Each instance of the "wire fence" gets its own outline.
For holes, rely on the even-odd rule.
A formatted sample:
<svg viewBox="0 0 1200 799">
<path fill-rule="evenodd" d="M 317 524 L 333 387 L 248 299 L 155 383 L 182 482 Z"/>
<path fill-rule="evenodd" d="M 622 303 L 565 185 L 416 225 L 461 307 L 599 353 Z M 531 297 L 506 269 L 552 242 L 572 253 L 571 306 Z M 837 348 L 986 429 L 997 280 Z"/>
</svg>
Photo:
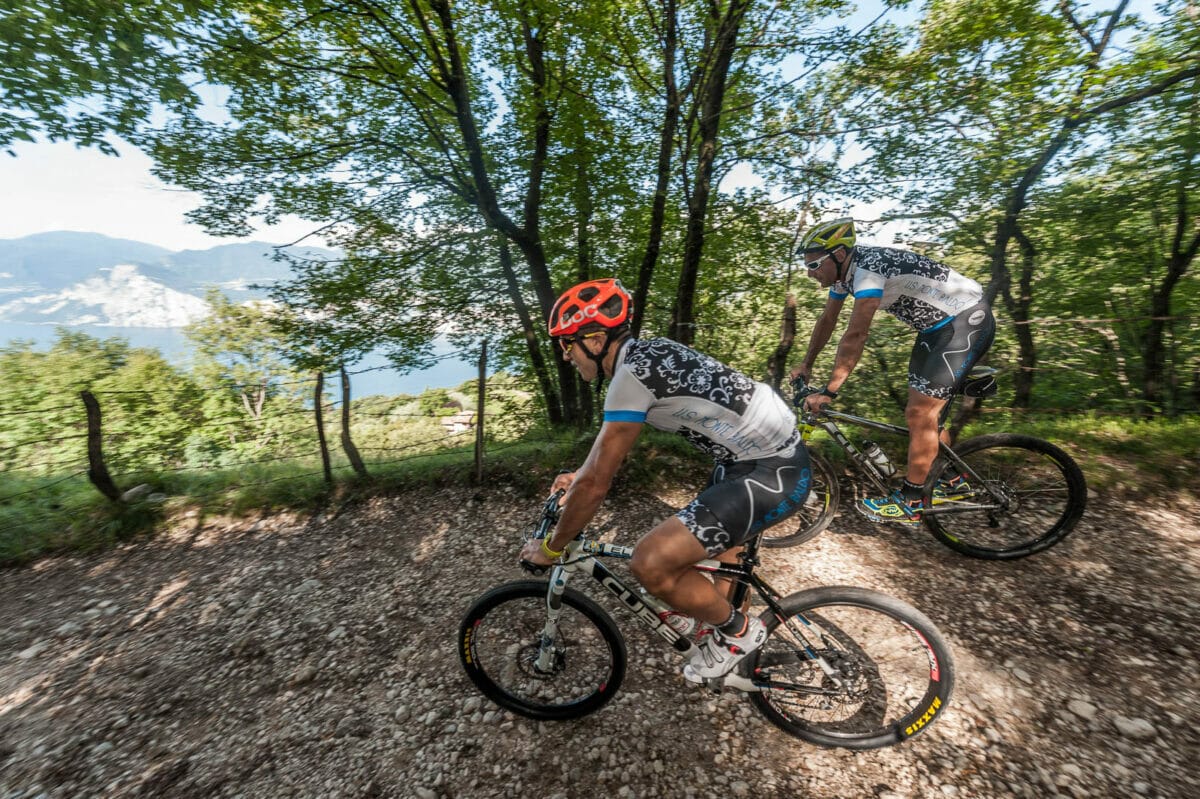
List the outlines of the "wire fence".
<svg viewBox="0 0 1200 799">
<path fill-rule="evenodd" d="M 511 422 L 511 414 L 486 409 L 486 343 L 477 350 L 448 352 L 422 363 L 477 355 L 479 362 L 478 396 L 469 399 L 445 390 L 430 397 L 395 396 L 342 407 L 339 374 L 281 380 L 225 381 L 209 385 L 84 391 L 75 403 L 47 403 L 43 397 L 35 407 L 0 409 L 0 514 L 21 507 L 21 524 L 37 524 L 95 504 L 93 488 L 120 505 L 132 486 L 142 481 L 162 489 L 185 490 L 189 501 L 259 486 L 320 477 L 332 485 L 334 474 L 352 470 L 359 473 L 462 449 L 474 440 L 477 466 L 488 449 L 526 431 L 525 425 Z M 287 387 L 325 385 L 321 401 Z M 248 402 L 220 396 L 244 391 L 255 394 Z M 392 367 L 371 367 L 344 372 L 347 377 Z M 218 488 L 208 488 L 206 476 L 222 482 Z M 21 526 L 0 527 L 0 536 Z M 79 504 L 74 500 L 91 496 L 93 500 Z"/>
<path fill-rule="evenodd" d="M 483 458 L 529 442 L 530 421 L 514 419 L 514 412 L 486 407 L 486 346 L 423 358 L 422 365 L 450 359 L 479 358 L 478 398 L 450 397 L 449 390 L 413 397 L 372 397 L 344 407 L 337 374 L 281 377 L 136 389 L 102 389 L 88 392 L 99 408 L 94 419 L 85 402 L 42 396 L 30 407 L 0 408 L 0 513 L 20 505 L 32 506 L 21 523 L 40 523 L 95 506 L 95 499 L 79 502 L 93 487 L 117 503 L 135 481 L 168 486 L 195 501 L 247 488 L 320 477 L 332 485 L 335 473 L 369 474 L 374 470 L 461 449 L 473 439 L 477 472 Z M 1067 381 L 1083 376 L 1101 380 L 1113 369 L 1112 336 L 1105 335 L 1094 344 L 1067 336 L 1039 347 L 1051 355 L 1060 350 L 1091 356 L 1093 367 L 1051 358 L 1025 365 L 1008 351 L 993 351 L 990 364 L 1015 373 L 1034 372 Z M 1196 316 L 1037 318 L 1009 325 L 1113 330 L 1113 325 L 1195 322 Z M 1068 408 L 1005 407 L 983 404 L 980 413 L 1018 418 L 1079 415 L 1128 417 L 1128 409 L 1079 406 Z M 913 332 L 894 324 L 872 330 L 872 347 L 911 347 Z M 696 329 L 743 334 L 744 324 L 696 324 Z M 377 366 L 345 371 L 347 378 L 393 367 Z M 202 476 L 216 472 L 223 484 L 211 489 Z M 326 391 L 318 404 L 310 390 L 323 382 Z M 350 427 L 343 431 L 343 414 L 349 415 Z M 21 526 L 0 527 L 1 535 Z M 271 474 L 274 467 L 288 473 Z"/>
</svg>

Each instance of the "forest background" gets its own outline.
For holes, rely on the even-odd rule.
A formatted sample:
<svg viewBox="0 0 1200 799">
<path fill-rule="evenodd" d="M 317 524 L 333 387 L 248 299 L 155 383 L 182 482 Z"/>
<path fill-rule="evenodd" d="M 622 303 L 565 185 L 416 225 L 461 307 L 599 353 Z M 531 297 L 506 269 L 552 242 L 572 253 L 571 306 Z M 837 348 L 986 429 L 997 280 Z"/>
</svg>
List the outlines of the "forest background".
<svg viewBox="0 0 1200 799">
<path fill-rule="evenodd" d="M 12 559 L 97 529 L 124 530 L 126 512 L 82 513 L 82 389 L 96 392 L 107 414 L 105 446 L 118 469 L 175 495 L 228 497 L 229 482 L 293 485 L 298 496 L 311 497 L 313 383 L 327 372 L 350 371 L 367 352 L 386 350 L 400 369 L 426 365 L 439 335 L 472 352 L 488 340 L 490 364 L 503 369 L 492 441 L 512 446 L 593 427 L 597 401 L 546 339 L 544 321 L 559 288 L 590 277 L 616 275 L 634 292 L 637 334 L 670 336 L 777 384 L 825 300 L 792 253 L 800 229 L 853 208 L 888 209 L 861 223 L 866 235 L 903 220 L 898 244 L 928 253 L 981 282 L 997 309 L 999 333 L 989 361 L 1007 373 L 998 413 L 976 424 L 1031 427 L 1048 413 L 1064 437 L 1088 432 L 1196 459 L 1200 371 L 1194 262 L 1200 245 L 1200 5 L 1194 0 L 1148 4 L 966 0 L 864 5 L 825 1 L 531 0 L 369 2 L 73 2 L 0 5 L 0 144 L 48 138 L 111 151 L 107 136 L 119 135 L 153 157 L 157 176 L 205 198 L 191 217 L 215 235 L 243 235 L 255 219 L 302 218 L 344 258 L 293 263 L 295 279 L 274 289 L 274 305 L 237 306 L 213 296 L 215 315 L 193 332 L 208 361 L 189 374 L 122 344 L 66 334 L 49 353 L 11 346 L 0 357 L 0 537 Z M 442 447 L 440 417 L 475 410 L 473 385 L 456 394 L 347 401 L 336 432 L 345 442 L 367 437 L 385 461 Z M 843 403 L 846 408 L 895 416 L 903 405 L 911 331 L 881 318 Z M 226 99 L 219 109 L 203 103 L 198 88 L 216 86 Z"/>
</svg>

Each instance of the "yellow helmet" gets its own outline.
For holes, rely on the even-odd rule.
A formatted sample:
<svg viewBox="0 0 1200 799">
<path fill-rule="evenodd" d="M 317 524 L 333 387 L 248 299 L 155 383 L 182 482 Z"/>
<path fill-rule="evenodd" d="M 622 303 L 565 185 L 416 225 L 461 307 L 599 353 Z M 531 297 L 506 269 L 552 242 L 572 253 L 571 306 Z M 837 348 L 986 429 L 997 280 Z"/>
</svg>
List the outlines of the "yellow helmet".
<svg viewBox="0 0 1200 799">
<path fill-rule="evenodd" d="M 798 250 L 802 252 L 819 251 L 832 251 L 841 245 L 848 249 L 854 247 L 856 240 L 856 232 L 854 219 L 846 217 L 818 224 L 809 229 L 802 239 Z"/>
</svg>

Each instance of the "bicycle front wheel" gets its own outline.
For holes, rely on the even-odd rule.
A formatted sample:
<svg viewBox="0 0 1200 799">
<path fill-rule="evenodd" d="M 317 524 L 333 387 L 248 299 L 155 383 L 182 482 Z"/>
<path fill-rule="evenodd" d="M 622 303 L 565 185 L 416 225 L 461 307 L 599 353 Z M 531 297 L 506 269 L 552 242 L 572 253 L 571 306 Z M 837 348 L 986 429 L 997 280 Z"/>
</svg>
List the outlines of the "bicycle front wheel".
<svg viewBox="0 0 1200 799">
<path fill-rule="evenodd" d="M 935 464 L 925 488 L 925 504 L 940 512 L 925 514 L 926 526 L 936 538 L 958 552 L 981 559 L 1002 560 L 1021 558 L 1044 550 L 1063 540 L 1075 527 L 1085 508 L 1087 493 L 1085 477 L 1073 459 L 1061 449 L 1039 438 L 1015 434 L 992 434 L 969 439 L 954 449 L 956 453 L 983 481 L 983 486 L 968 478 L 953 492 L 944 488 L 963 474 L 951 460 L 941 459 Z M 1007 505 L 997 502 L 1003 496 Z"/>
<path fill-rule="evenodd" d="M 769 611 L 761 616 L 770 634 L 761 648 L 748 657 L 744 673 L 764 688 L 750 695 L 753 703 L 772 723 L 790 734 L 817 745 L 862 750 L 896 744 L 927 729 L 945 710 L 953 687 L 954 675 L 950 650 L 931 620 L 905 602 L 873 591 L 850 587 L 825 587 L 799 592 L 780 601 L 786 616 L 779 620 Z"/>
<path fill-rule="evenodd" d="M 540 720 L 563 720 L 581 717 L 599 709 L 615 695 L 623 680 L 628 659 L 624 642 L 613 620 L 593 600 L 570 588 L 564 591 L 555 637 L 542 641 L 547 624 L 547 582 L 530 580 L 504 584 L 484 594 L 470 607 L 459 628 L 460 660 L 469 677 L 483 694 L 500 706 L 527 717 Z"/>
<path fill-rule="evenodd" d="M 761 542 L 763 546 L 776 548 L 794 546 L 807 542 L 826 529 L 838 511 L 839 489 L 836 472 L 827 460 L 810 450 L 811 488 L 805 502 L 792 516 L 764 530 Z"/>
</svg>

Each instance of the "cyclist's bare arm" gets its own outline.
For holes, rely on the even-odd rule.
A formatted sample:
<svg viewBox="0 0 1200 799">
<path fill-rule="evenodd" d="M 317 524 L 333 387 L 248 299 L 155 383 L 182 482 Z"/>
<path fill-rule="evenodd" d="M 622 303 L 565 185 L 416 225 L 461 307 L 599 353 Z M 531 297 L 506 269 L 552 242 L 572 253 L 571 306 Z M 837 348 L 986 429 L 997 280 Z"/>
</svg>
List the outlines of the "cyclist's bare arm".
<svg viewBox="0 0 1200 799">
<path fill-rule="evenodd" d="M 631 450 L 644 424 L 635 422 L 604 422 L 583 466 L 572 475 L 560 475 L 554 483 L 557 488 L 565 478 L 570 478 L 570 486 L 563 501 L 563 508 L 555 530 L 546 545 L 550 550 L 559 551 L 580 532 L 592 517 L 608 492 L 612 481 L 623 460 Z M 546 559 L 527 558 L 539 563 Z"/>
<path fill-rule="evenodd" d="M 811 333 L 808 349 L 801 365 L 792 370 L 792 378 L 803 375 L 807 380 L 811 375 L 811 370 L 817 358 L 828 342 L 836 326 L 843 305 L 845 300 L 828 296 L 826 304 Z"/>
<path fill-rule="evenodd" d="M 864 350 L 873 318 L 880 305 L 880 299 L 876 297 L 867 297 L 856 300 L 847 328 L 838 345 L 833 372 L 827 384 L 829 390 L 837 392 L 855 367 Z"/>
</svg>

